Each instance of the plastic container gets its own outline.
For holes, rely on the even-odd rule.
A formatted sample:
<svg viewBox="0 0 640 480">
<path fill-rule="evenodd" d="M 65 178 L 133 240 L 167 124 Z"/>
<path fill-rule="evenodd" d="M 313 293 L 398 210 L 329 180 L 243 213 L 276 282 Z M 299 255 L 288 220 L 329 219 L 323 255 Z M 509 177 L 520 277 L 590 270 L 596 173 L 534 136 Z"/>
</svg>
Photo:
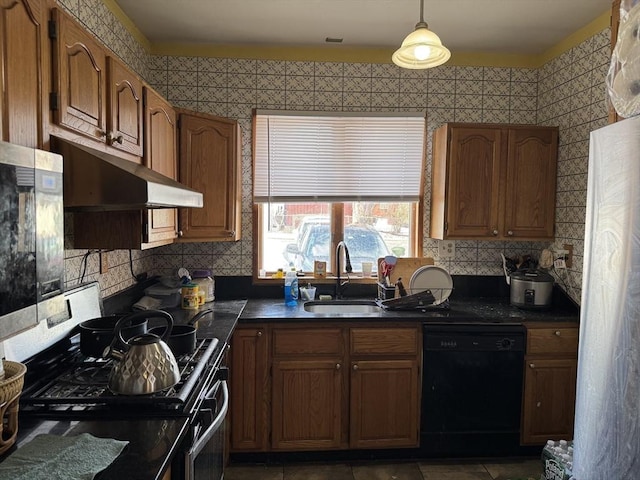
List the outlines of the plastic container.
<svg viewBox="0 0 640 480">
<path fill-rule="evenodd" d="M 181 292 L 180 287 L 169 287 L 159 284 L 148 287 L 144 291 L 146 296 L 162 301 L 158 307 L 159 308 L 174 308 L 180 306 Z"/>
<path fill-rule="evenodd" d="M 197 284 L 200 290 L 200 294 L 204 304 L 204 302 L 211 302 L 215 300 L 215 282 L 213 278 L 210 270 L 206 269 L 200 270 L 195 270 L 191 273 L 192 277 L 192 283 Z"/>
<path fill-rule="evenodd" d="M 284 290 L 284 294 L 285 304 L 288 306 L 293 306 L 297 305 L 298 295 L 298 279 L 295 271 L 288 271 L 285 276 Z"/>
<path fill-rule="evenodd" d="M 301 299 L 307 301 L 311 301 L 315 299 L 316 291 L 316 287 L 310 286 L 312 285 L 308 285 L 305 287 L 300 287 L 299 291 L 300 293 Z"/>
</svg>

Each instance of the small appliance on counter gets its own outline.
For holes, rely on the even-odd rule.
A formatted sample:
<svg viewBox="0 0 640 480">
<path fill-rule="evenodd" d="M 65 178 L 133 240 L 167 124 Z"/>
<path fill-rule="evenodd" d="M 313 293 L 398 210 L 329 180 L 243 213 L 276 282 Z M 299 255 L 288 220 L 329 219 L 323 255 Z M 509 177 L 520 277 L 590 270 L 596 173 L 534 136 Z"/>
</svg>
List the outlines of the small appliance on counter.
<svg viewBox="0 0 640 480">
<path fill-rule="evenodd" d="M 525 309 L 548 309 L 551 305 L 554 280 L 553 276 L 540 270 L 528 269 L 512 271 L 510 275 L 510 304 Z"/>
</svg>

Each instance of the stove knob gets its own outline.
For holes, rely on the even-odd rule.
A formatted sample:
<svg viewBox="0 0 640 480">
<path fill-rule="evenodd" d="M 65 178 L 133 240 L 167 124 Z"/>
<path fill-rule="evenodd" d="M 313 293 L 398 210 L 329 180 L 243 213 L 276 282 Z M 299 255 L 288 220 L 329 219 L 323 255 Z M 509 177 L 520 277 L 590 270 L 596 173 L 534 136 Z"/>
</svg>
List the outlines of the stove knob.
<svg viewBox="0 0 640 480">
<path fill-rule="evenodd" d="M 225 381 L 228 380 L 229 376 L 229 368 L 225 366 L 222 366 L 217 370 L 216 375 L 216 379 L 221 381 Z"/>
</svg>

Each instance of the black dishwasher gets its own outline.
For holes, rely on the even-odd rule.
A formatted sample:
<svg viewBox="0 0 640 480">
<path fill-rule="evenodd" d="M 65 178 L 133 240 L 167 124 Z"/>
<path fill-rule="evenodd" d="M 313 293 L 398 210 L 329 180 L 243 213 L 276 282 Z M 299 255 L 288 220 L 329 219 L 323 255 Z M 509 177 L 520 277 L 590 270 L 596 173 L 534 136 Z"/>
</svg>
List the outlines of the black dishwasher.
<svg viewBox="0 0 640 480">
<path fill-rule="evenodd" d="M 421 426 L 421 449 L 426 456 L 483 456 L 517 454 L 521 452 L 519 445 L 524 353 L 524 330 L 522 326 L 498 324 L 484 325 L 444 325 L 424 324 L 423 329 L 423 372 Z"/>
</svg>

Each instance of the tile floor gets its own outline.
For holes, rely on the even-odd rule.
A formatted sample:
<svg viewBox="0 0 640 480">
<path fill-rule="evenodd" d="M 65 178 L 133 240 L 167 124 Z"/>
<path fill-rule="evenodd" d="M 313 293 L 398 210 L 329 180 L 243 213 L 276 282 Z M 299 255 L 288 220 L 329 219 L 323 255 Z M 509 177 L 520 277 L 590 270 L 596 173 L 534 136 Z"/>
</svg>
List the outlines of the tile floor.
<svg viewBox="0 0 640 480">
<path fill-rule="evenodd" d="M 225 480 L 530 480 L 539 480 L 542 472 L 542 466 L 540 458 L 531 458 L 513 459 L 504 459 L 445 461 L 429 460 L 417 462 L 392 463 L 386 462 L 349 462 L 272 465 L 231 465 L 225 473 Z"/>
</svg>

